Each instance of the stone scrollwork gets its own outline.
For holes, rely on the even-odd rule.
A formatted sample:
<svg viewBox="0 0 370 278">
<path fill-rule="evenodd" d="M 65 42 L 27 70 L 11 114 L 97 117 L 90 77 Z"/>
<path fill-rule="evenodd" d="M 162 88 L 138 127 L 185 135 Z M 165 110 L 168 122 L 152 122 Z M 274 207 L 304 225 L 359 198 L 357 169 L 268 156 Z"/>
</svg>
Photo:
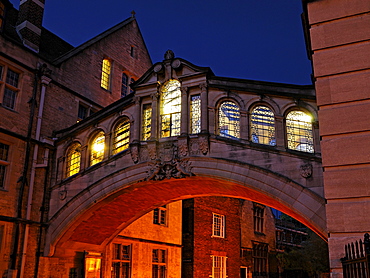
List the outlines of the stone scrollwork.
<svg viewBox="0 0 370 278">
<path fill-rule="evenodd" d="M 192 168 L 189 162 L 184 160 L 177 159 L 173 159 L 173 160 L 169 162 L 165 162 L 158 160 L 154 163 L 150 163 L 147 172 L 148 176 L 147 176 L 146 180 L 153 180 L 158 181 L 166 179 L 175 178 L 177 179 L 195 175 L 191 172 Z"/>
<path fill-rule="evenodd" d="M 208 143 L 208 139 L 205 137 L 200 137 L 199 140 L 199 148 L 201 152 L 205 155 L 208 153 L 209 148 Z"/>
<path fill-rule="evenodd" d="M 156 159 L 157 153 L 156 155 L 157 151 L 157 147 L 156 144 L 148 144 L 148 148 L 149 158 L 152 160 Z"/>
<path fill-rule="evenodd" d="M 302 177 L 307 178 L 311 177 L 313 172 L 313 169 L 312 164 L 308 163 L 307 163 L 300 165 L 300 173 Z"/>
<path fill-rule="evenodd" d="M 188 148 L 187 143 L 184 139 L 184 141 L 179 141 L 178 144 L 178 149 L 180 157 L 184 157 L 187 156 L 188 152 Z"/>
<path fill-rule="evenodd" d="M 132 145 L 131 148 L 131 152 L 130 150 L 131 156 L 131 157 L 134 163 L 137 163 L 139 160 L 139 149 L 138 145 Z"/>
</svg>

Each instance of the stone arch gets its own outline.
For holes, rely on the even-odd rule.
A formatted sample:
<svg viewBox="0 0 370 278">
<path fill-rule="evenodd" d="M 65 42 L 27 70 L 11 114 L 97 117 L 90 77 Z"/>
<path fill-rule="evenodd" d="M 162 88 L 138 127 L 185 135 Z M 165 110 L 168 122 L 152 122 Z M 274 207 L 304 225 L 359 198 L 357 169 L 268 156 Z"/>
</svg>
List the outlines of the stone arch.
<svg viewBox="0 0 370 278">
<path fill-rule="evenodd" d="M 94 183 L 73 198 L 56 212 L 51 218 L 47 236 L 46 252 L 50 255 L 58 252 L 58 248 L 68 248 L 77 242 L 86 246 L 95 246 L 95 250 L 102 248 L 123 229 L 131 223 L 146 213 L 159 206 L 177 200 L 203 196 L 222 196 L 246 199 L 267 205 L 278 209 L 302 222 L 323 238 L 327 238 L 325 222 L 324 198 L 301 185 L 284 176 L 251 164 L 224 159 L 193 157 L 187 161 L 192 167 L 194 176 L 180 179 L 165 179 L 160 181 L 146 180 L 148 164 L 144 163 L 129 167 L 110 174 Z"/>
</svg>

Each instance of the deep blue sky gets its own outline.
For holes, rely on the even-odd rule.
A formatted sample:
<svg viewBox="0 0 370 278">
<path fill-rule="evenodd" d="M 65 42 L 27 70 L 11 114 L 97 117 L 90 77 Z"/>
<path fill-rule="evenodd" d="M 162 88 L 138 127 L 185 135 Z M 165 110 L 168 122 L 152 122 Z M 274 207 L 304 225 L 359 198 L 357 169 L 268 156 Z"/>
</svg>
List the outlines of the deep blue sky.
<svg viewBox="0 0 370 278">
<path fill-rule="evenodd" d="M 138 23 L 151 56 L 153 63 L 163 60 L 163 55 L 167 49 L 173 50 L 176 57 L 181 57 L 199 66 L 209 66 L 217 76 L 231 77 L 296 84 L 310 84 L 311 66 L 306 54 L 301 18 L 302 8 L 301 0 L 171 0 L 46 0 L 43 26 L 74 46 L 77 46 L 131 16 L 130 11 L 135 10 Z M 19 7 L 19 0 L 11 0 L 15 7 Z"/>
</svg>

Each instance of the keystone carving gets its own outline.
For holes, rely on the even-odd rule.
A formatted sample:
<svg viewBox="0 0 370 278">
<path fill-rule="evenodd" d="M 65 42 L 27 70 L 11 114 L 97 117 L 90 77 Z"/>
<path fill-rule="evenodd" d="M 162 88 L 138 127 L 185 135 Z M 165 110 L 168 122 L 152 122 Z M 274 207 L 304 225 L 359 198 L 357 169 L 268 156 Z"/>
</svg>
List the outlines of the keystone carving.
<svg viewBox="0 0 370 278">
<path fill-rule="evenodd" d="M 301 176 L 307 179 L 308 178 L 312 176 L 313 169 L 312 164 L 308 163 L 307 163 L 300 165 L 300 172 Z"/>
<path fill-rule="evenodd" d="M 177 179 L 182 178 L 188 177 L 193 175 L 192 171 L 191 173 L 192 167 L 189 165 L 192 164 L 187 161 L 182 161 L 179 159 L 175 159 L 169 162 L 164 162 L 159 160 L 158 159 L 156 163 L 151 163 L 149 167 L 151 168 L 147 171 L 148 176 L 147 176 L 146 180 L 153 180 L 158 181 L 166 179 L 175 178 Z"/>
</svg>

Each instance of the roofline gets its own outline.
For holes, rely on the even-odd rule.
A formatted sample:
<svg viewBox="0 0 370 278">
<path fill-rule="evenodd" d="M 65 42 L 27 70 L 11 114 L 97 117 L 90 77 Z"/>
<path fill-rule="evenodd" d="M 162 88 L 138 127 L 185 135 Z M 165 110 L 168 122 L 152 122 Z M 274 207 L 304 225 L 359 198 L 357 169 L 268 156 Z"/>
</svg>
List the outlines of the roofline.
<svg viewBox="0 0 370 278">
<path fill-rule="evenodd" d="M 59 57 L 53 61 L 53 64 L 57 65 L 61 63 L 75 55 L 92 45 L 123 27 L 136 20 L 135 17 L 130 17 L 107 30 L 91 39 L 77 47 L 76 47 Z"/>
</svg>

